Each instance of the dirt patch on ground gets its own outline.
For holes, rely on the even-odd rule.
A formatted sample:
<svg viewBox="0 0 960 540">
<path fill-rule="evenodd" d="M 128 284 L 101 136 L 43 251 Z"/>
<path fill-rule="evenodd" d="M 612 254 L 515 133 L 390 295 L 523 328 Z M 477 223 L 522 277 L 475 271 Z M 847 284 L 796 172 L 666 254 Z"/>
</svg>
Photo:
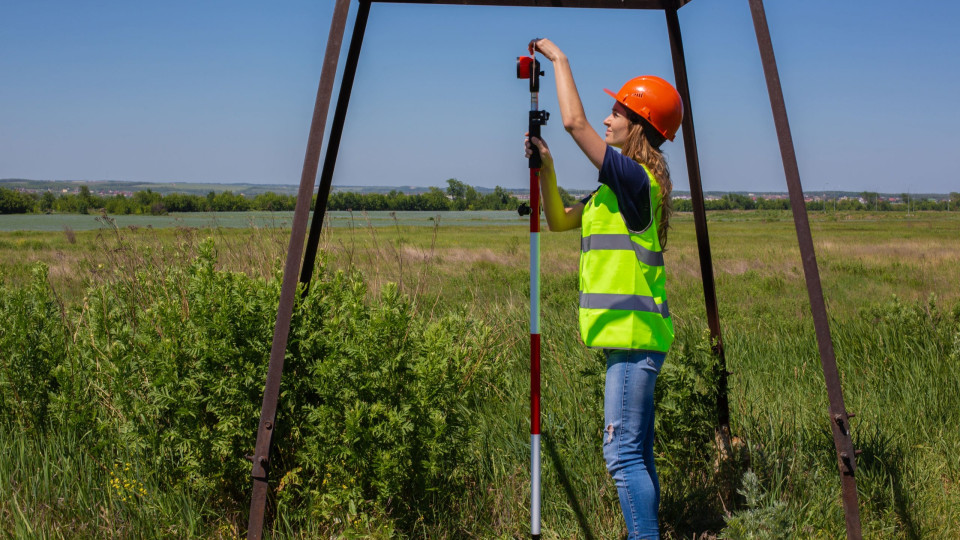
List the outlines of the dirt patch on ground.
<svg viewBox="0 0 960 540">
<path fill-rule="evenodd" d="M 400 254 L 403 259 L 409 261 L 416 261 L 420 262 L 427 261 L 436 260 L 438 256 L 438 252 L 435 250 L 427 248 L 422 248 L 414 246 L 403 246 L 400 251 Z"/>
<path fill-rule="evenodd" d="M 510 260 L 503 255 L 494 253 L 491 249 L 487 248 L 473 249 L 451 248 L 436 251 L 440 261 L 447 264 L 473 264 L 479 262 L 486 262 L 498 264 L 509 264 Z"/>
<path fill-rule="evenodd" d="M 934 239 L 908 239 L 875 243 L 824 241 L 818 242 L 817 247 L 825 253 L 847 259 L 858 259 L 865 262 L 899 261 L 901 262 L 922 261 L 936 264 L 960 261 L 960 242 L 945 243 Z"/>
<path fill-rule="evenodd" d="M 750 262 L 742 260 L 735 261 L 731 261 L 719 267 L 721 271 L 731 275 L 741 275 L 745 273 L 753 267 Z"/>
</svg>

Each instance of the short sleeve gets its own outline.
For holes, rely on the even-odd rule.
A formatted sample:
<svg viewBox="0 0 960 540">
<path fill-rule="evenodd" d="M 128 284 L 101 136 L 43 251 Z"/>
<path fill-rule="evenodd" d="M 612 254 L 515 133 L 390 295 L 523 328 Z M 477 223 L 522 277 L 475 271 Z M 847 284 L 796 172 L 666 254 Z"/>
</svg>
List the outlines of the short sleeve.
<svg viewBox="0 0 960 540">
<path fill-rule="evenodd" d="M 639 232 L 646 230 L 650 225 L 652 221 L 650 186 L 650 179 L 645 169 L 632 159 L 622 155 L 612 147 L 608 146 L 599 173 L 599 181 L 609 187 L 616 196 L 621 215 L 630 231 Z"/>
<path fill-rule="evenodd" d="M 586 205 L 592 197 L 593 197 L 597 190 L 594 190 L 594 191 L 585 196 L 581 199 L 580 198 L 580 203 Z"/>
</svg>

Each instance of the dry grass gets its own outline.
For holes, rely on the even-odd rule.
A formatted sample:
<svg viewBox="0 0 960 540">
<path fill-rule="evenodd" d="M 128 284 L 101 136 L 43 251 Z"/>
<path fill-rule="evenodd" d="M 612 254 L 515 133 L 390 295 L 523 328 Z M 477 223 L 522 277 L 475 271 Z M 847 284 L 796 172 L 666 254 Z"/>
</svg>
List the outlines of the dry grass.
<svg viewBox="0 0 960 540">
<path fill-rule="evenodd" d="M 289 245 L 289 228 L 201 229 L 183 227 L 172 229 L 112 228 L 107 221 L 101 230 L 54 234 L 43 232 L 0 233 L 0 271 L 9 282 L 23 282 L 36 261 L 49 265 L 51 284 L 68 299 L 75 298 L 87 283 L 101 275 L 101 267 L 134 269 L 143 264 L 171 264 L 192 259 L 202 238 L 214 238 L 221 267 L 263 278 L 274 276 L 281 268 Z M 883 215 L 818 221 L 823 216 L 810 216 L 823 286 L 832 305 L 841 310 L 859 296 L 882 298 L 894 294 L 906 299 L 926 298 L 931 292 L 948 301 L 960 297 L 960 234 L 960 218 L 942 213 L 916 216 L 910 221 Z M 528 233 L 524 225 L 509 227 L 369 227 L 325 229 L 320 244 L 326 263 L 334 268 L 359 267 L 368 278 L 374 294 L 384 282 L 399 282 L 408 293 L 432 291 L 440 296 L 482 296 L 476 275 L 500 272 L 507 278 L 525 272 L 528 266 Z M 789 219 L 757 221 L 751 213 L 732 214 L 710 213 L 722 217 L 708 224 L 718 297 L 742 299 L 742 289 L 746 284 L 766 280 L 771 287 L 782 280 L 784 289 L 804 300 L 805 286 L 793 223 Z M 700 291 L 700 261 L 691 216 L 679 215 L 675 220 L 666 257 L 671 290 Z M 544 275 L 575 275 L 578 264 L 578 232 L 541 233 L 541 270 Z M 867 285 L 858 283 L 866 275 L 872 276 Z M 700 303 L 692 295 L 688 304 Z"/>
</svg>

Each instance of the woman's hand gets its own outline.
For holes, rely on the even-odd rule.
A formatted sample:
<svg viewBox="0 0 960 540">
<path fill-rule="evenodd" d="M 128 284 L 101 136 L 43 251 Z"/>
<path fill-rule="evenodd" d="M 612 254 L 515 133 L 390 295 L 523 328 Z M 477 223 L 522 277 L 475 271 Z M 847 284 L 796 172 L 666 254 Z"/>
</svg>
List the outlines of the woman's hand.
<svg viewBox="0 0 960 540">
<path fill-rule="evenodd" d="M 542 162 L 539 174 L 539 180 L 544 215 L 547 221 L 548 226 L 551 231 L 564 231 L 581 226 L 582 214 L 584 204 L 580 201 L 570 208 L 565 208 L 559 193 L 553 159 L 547 144 L 541 139 L 537 137 L 530 137 L 528 132 L 525 142 L 526 157 L 530 158 L 534 146 L 539 150 Z"/>
<path fill-rule="evenodd" d="M 548 59 L 553 62 L 565 57 L 564 53 L 552 42 L 549 39 L 544 38 L 532 40 L 528 45 L 528 51 L 532 54 L 536 51 L 540 52 Z"/>
<path fill-rule="evenodd" d="M 531 41 L 528 45 L 529 52 L 539 51 L 552 62 L 557 86 L 557 96 L 564 128 L 572 137 L 591 162 L 599 169 L 601 167 L 607 146 L 604 140 L 591 126 L 587 120 L 572 74 L 569 61 L 564 53 L 552 42 L 548 39 L 537 39 Z"/>
<path fill-rule="evenodd" d="M 525 138 L 525 157 L 529 159 L 533 152 L 533 145 L 536 145 L 541 157 L 541 169 L 553 169 L 553 160 L 547 145 L 542 139 L 535 137 L 530 137 L 528 132 Z"/>
</svg>

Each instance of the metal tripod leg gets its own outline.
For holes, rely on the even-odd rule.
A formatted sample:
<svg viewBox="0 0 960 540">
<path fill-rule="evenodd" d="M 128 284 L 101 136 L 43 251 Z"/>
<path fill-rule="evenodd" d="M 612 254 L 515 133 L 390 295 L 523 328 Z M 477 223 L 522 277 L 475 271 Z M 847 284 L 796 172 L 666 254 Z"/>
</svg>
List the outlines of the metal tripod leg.
<svg viewBox="0 0 960 540">
<path fill-rule="evenodd" d="M 268 486 L 268 465 L 280 383 L 297 285 L 297 281 L 315 179 L 317 173 L 321 144 L 349 7 L 349 0 L 337 0 L 332 19 L 307 146 L 294 215 L 278 309 L 263 400 L 251 475 L 254 479 L 248 526 L 248 539 L 261 539 Z"/>
<path fill-rule="evenodd" d="M 683 100 L 684 110 L 682 129 L 694 216 L 705 305 L 713 352 L 718 358 L 717 418 L 719 439 L 722 445 L 721 452 L 729 452 L 729 427 L 730 417 L 728 399 L 727 369 L 720 326 L 711 252 L 706 217 L 690 95 L 683 48 L 678 17 L 676 9 L 665 9 L 677 88 Z"/>
<path fill-rule="evenodd" d="M 787 182 L 815 329 L 829 401 L 829 414 L 841 477 L 842 497 L 848 539 L 862 539 L 855 474 L 856 466 L 855 452 L 849 430 L 849 416 L 846 411 L 834 353 L 826 310 L 799 174 L 798 166 L 789 125 L 781 86 L 762 0 L 749 0 L 769 94 Z"/>
<path fill-rule="evenodd" d="M 347 111 L 371 4 L 368 0 L 361 0 L 354 26 L 332 124 L 321 174 L 315 206 L 299 281 L 308 287 L 314 267 L 319 240 L 339 149 Z"/>
</svg>

